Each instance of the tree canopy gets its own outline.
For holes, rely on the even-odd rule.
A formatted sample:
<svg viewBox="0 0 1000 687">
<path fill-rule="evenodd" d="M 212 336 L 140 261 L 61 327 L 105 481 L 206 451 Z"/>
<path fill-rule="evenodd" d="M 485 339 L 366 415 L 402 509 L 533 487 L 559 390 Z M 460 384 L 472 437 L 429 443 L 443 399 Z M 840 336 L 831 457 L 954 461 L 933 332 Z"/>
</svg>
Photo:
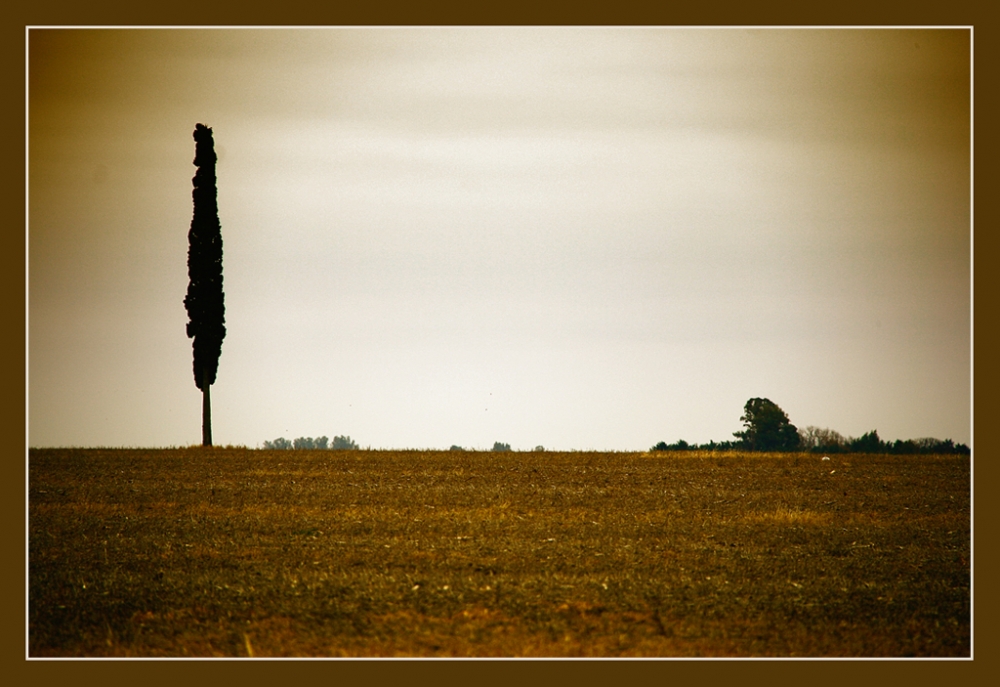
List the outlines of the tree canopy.
<svg viewBox="0 0 1000 687">
<path fill-rule="evenodd" d="M 222 269 L 222 240 L 217 201 L 216 174 L 216 156 L 211 128 L 199 123 L 194 130 L 196 174 L 193 179 L 193 217 L 189 232 L 188 268 L 189 284 L 184 302 L 189 318 L 186 328 L 187 336 L 193 339 L 193 373 L 196 386 L 203 392 L 203 445 L 212 446 L 210 386 L 215 383 L 222 343 L 226 335 Z"/>
<path fill-rule="evenodd" d="M 773 402 L 765 398 L 751 398 L 745 405 L 743 414 L 740 419 L 744 424 L 745 430 L 733 434 L 740 438 L 745 448 L 752 451 L 793 451 L 798 448 L 800 439 L 797 428 L 791 424 L 786 413 Z"/>
<path fill-rule="evenodd" d="M 222 241 L 220 220 L 218 214 L 214 142 L 211 128 L 197 123 L 194 133 L 196 148 L 194 163 L 198 168 L 193 179 L 193 198 L 194 212 L 189 234 L 188 271 L 190 280 L 184 303 L 188 313 L 187 336 L 193 339 L 193 372 L 196 386 L 202 390 L 215 383 L 222 342 L 226 335 L 222 267 Z"/>
</svg>

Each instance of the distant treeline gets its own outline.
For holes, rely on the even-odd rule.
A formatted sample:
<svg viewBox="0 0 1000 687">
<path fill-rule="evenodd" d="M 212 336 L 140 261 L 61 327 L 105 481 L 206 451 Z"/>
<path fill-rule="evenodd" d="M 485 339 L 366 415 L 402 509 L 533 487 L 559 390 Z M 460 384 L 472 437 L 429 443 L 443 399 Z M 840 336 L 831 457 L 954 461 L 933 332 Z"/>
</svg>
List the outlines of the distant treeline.
<svg viewBox="0 0 1000 687">
<path fill-rule="evenodd" d="M 912 440 L 888 442 L 880 439 L 876 429 L 857 438 L 845 438 L 833 430 L 807 427 L 799 430 L 799 444 L 796 450 L 813 453 L 831 454 L 842 453 L 899 454 L 971 454 L 970 448 L 964 444 L 955 444 L 951 439 L 941 440 L 934 438 L 924 438 Z M 662 441 L 651 447 L 650 451 L 701 451 L 754 450 L 741 441 L 710 442 L 705 444 L 689 444 L 682 439 L 672 444 L 668 444 Z"/>
<path fill-rule="evenodd" d="M 293 449 L 300 450 L 306 449 L 321 450 L 354 450 L 360 447 L 348 436 L 335 436 L 331 446 L 328 437 L 322 436 L 317 438 L 305 437 L 296 438 L 292 442 L 283 437 L 270 441 L 264 441 L 262 448 L 276 450 L 289 450 Z"/>
<path fill-rule="evenodd" d="M 726 450 L 829 453 L 934 454 L 971 454 L 969 447 L 963 444 L 955 445 L 950 439 L 942 441 L 934 438 L 887 442 L 880 439 L 875 429 L 857 438 L 847 438 L 833 430 L 810 426 L 798 430 L 790 421 L 786 413 L 773 402 L 765 398 L 752 398 L 744 405 L 744 414 L 739 418 L 744 424 L 744 429 L 733 434 L 739 441 L 711 442 L 702 445 L 690 444 L 683 440 L 670 444 L 661 441 L 652 447 L 650 451 L 722 451 Z"/>
<path fill-rule="evenodd" d="M 810 452 L 827 454 L 846 453 L 891 454 L 971 454 L 970 448 L 964 444 L 956 444 L 950 439 L 923 438 L 890 442 L 882 441 L 875 429 L 857 438 L 846 437 L 833 430 L 811 426 L 796 428 L 782 409 L 767 398 L 753 398 L 747 401 L 741 419 L 745 429 L 734 433 L 736 440 L 718 442 L 712 441 L 706 444 L 689 444 L 682 439 L 670 445 L 662 441 L 651 447 L 652 452 L 684 451 Z M 360 447 L 348 436 L 335 436 L 332 442 L 325 435 L 316 438 L 302 437 L 289 441 L 283 437 L 263 443 L 263 448 L 273 450 L 354 450 Z M 497 441 L 491 450 L 496 452 L 511 452 L 511 444 Z M 451 445 L 450 451 L 464 451 L 463 446 Z M 534 448 L 535 452 L 546 451 L 540 444 Z"/>
</svg>

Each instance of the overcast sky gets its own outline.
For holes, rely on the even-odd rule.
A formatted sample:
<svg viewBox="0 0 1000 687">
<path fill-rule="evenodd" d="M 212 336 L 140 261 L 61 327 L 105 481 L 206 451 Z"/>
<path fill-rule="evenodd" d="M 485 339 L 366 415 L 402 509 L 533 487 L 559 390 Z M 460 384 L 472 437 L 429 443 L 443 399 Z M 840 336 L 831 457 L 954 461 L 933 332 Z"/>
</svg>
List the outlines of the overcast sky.
<svg viewBox="0 0 1000 687">
<path fill-rule="evenodd" d="M 216 140 L 227 334 L 212 395 L 214 443 L 255 446 L 278 437 L 347 435 L 372 448 L 489 448 L 498 440 L 516 448 L 643 450 L 657 442 L 731 440 L 748 398 L 769 397 L 800 427 L 815 425 L 855 437 L 875 428 L 884 440 L 932 437 L 971 441 L 971 317 L 970 34 L 968 30 L 779 30 L 639 28 L 352 28 L 308 30 L 31 30 L 29 34 L 29 445 L 174 447 L 201 441 L 201 392 L 195 387 L 185 308 L 195 123 L 211 126 Z"/>
</svg>

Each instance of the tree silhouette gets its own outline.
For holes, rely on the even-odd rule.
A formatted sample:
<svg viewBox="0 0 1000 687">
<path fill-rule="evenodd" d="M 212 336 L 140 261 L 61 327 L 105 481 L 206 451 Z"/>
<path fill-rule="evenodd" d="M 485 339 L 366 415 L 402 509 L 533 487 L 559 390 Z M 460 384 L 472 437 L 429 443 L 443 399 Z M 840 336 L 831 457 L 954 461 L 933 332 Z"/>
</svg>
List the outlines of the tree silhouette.
<svg viewBox="0 0 1000 687">
<path fill-rule="evenodd" d="M 226 334 L 222 268 L 222 245 L 221 228 L 218 213 L 215 165 L 217 160 L 211 128 L 199 123 L 194 129 L 196 174 L 193 178 L 193 217 L 189 234 L 188 268 L 189 284 L 184 303 L 188 313 L 187 336 L 193 339 L 193 369 L 195 384 L 203 392 L 203 446 L 212 446 L 210 386 L 215 383 L 222 342 Z"/>
<path fill-rule="evenodd" d="M 359 448 L 356 442 L 352 440 L 349 436 L 335 436 L 333 440 L 332 447 L 335 450 L 356 450 Z"/>
<path fill-rule="evenodd" d="M 885 447 L 884 442 L 878 436 L 877 430 L 873 430 L 857 438 L 851 440 L 850 445 L 851 451 L 857 453 L 880 453 Z"/>
<path fill-rule="evenodd" d="M 773 402 L 765 398 L 752 398 L 745 404 L 744 415 L 739 419 L 744 422 L 746 430 L 738 432 L 733 435 L 742 439 L 745 447 L 751 451 L 793 451 L 798 448 L 800 439 L 797 428 L 789 422 L 788 416 Z"/>
</svg>

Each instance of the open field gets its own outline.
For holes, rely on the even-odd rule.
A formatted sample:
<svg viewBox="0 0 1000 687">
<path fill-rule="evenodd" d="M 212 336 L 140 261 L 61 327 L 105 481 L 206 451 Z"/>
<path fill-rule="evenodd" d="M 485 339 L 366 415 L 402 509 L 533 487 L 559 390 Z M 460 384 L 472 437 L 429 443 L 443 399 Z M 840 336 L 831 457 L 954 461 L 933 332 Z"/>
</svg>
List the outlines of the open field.
<svg viewBox="0 0 1000 687">
<path fill-rule="evenodd" d="M 827 462 L 808 454 L 692 454 L 367 451 L 274 451 L 192 448 L 163 450 L 46 449 L 29 451 L 29 655 L 34 656 L 968 656 L 970 651 L 970 464 L 968 456 L 840 455 Z"/>
</svg>

